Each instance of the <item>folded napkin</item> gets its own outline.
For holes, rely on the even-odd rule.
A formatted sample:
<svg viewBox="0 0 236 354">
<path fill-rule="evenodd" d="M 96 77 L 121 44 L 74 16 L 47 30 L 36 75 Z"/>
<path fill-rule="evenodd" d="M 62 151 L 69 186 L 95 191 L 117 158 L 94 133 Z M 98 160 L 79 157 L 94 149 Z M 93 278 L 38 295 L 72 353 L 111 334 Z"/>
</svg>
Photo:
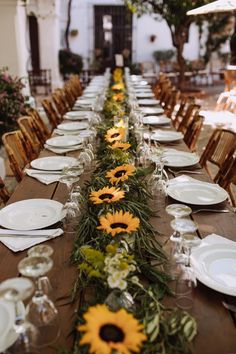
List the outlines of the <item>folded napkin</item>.
<svg viewBox="0 0 236 354">
<path fill-rule="evenodd" d="M 75 151 L 83 148 L 82 144 L 74 145 L 73 147 L 69 148 L 55 148 L 50 146 L 46 144 L 44 144 L 44 148 L 57 154 L 63 154 L 71 151 Z"/>
<path fill-rule="evenodd" d="M 236 247 L 236 242 L 228 239 L 222 236 L 215 234 L 211 234 L 207 236 L 202 240 L 202 241 L 198 247 L 209 246 L 207 245 L 222 244 L 232 244 L 232 247 Z"/>
<path fill-rule="evenodd" d="M 52 173 L 45 171 L 45 173 L 42 171 L 41 171 L 37 173 L 37 170 L 33 169 L 25 169 L 25 171 L 27 175 L 36 179 L 42 183 L 46 185 L 48 185 L 55 182 L 59 181 L 59 180 L 62 175 L 59 171 L 58 174 L 56 172 Z"/>
<path fill-rule="evenodd" d="M 48 240 L 59 236 L 63 234 L 63 230 L 59 228 L 55 229 L 39 230 L 25 231 L 21 231 L 23 232 L 12 230 L 8 230 L 0 229 L 0 243 L 1 242 L 7 247 L 14 252 L 16 252 L 24 250 L 29 248 L 37 244 L 44 242 Z M 11 236 L 16 234 L 17 232 L 17 236 Z M 1 236 L 1 235 L 5 235 L 4 234 L 9 236 Z"/>
<path fill-rule="evenodd" d="M 178 176 L 172 179 L 167 182 L 167 186 L 170 185 L 179 184 L 187 182 L 196 182 L 204 184 L 213 184 L 211 183 L 210 183 L 198 180 L 187 175 L 183 175 L 185 174 Z"/>
</svg>

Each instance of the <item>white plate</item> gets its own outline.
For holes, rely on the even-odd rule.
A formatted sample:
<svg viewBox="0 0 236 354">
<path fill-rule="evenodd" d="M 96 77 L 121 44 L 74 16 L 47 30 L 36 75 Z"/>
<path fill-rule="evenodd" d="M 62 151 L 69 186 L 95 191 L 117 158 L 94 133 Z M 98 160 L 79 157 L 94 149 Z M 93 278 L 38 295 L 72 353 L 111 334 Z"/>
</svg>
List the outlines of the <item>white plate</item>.
<svg viewBox="0 0 236 354">
<path fill-rule="evenodd" d="M 30 230 L 34 230 L 44 228 L 54 224 L 60 221 L 62 217 L 61 213 L 63 204 L 53 200 L 47 199 L 27 199 L 29 200 L 24 200 L 10 204 L 2 209 L 0 211 L 0 225 L 4 227 L 9 229 L 26 231 Z"/>
<path fill-rule="evenodd" d="M 153 99 L 139 99 L 138 102 L 139 105 L 146 106 L 158 105 L 160 102 L 159 100 Z"/>
<path fill-rule="evenodd" d="M 83 130 L 88 128 L 89 127 L 87 123 L 79 122 L 72 122 L 70 123 L 63 123 L 58 125 L 57 128 L 61 130 L 70 131 Z"/>
<path fill-rule="evenodd" d="M 77 160 L 76 159 L 72 157 L 62 156 L 52 156 L 48 157 L 44 157 L 40 158 L 34 160 L 30 163 L 33 168 L 41 170 L 50 171 L 56 171 L 61 170 L 66 167 L 72 166 L 72 165 L 76 164 Z"/>
<path fill-rule="evenodd" d="M 66 137 L 64 136 L 54 137 L 47 140 L 46 139 L 46 144 L 53 147 L 60 147 L 65 148 L 72 147 L 75 145 L 81 144 L 82 142 L 80 138 L 72 135 L 67 135 Z"/>
<path fill-rule="evenodd" d="M 16 340 L 18 336 L 16 332 L 12 331 L 11 329 L 14 323 L 15 314 L 15 310 L 14 305 L 12 302 L 8 301 L 6 301 L 9 313 L 12 317 L 12 320 L 13 322 L 10 329 L 3 337 L 1 332 L 0 337 L 0 352 L 3 352 L 11 346 Z M 25 314 L 25 309 L 24 305 L 22 301 L 19 301 L 18 303 L 18 307 L 17 311 L 24 316 Z M 0 315 L 0 323 L 2 319 Z"/>
<path fill-rule="evenodd" d="M 166 125 L 171 123 L 171 119 L 163 115 L 164 116 L 147 116 L 143 117 L 143 124 L 156 125 Z"/>
<path fill-rule="evenodd" d="M 181 202 L 189 204 L 200 205 L 211 205 L 216 204 L 222 202 L 227 199 L 228 195 L 226 191 L 222 188 L 217 185 L 218 184 L 199 182 L 186 181 L 182 182 L 170 183 L 167 187 L 167 194 L 174 199 Z"/>
<path fill-rule="evenodd" d="M 4 300 L 5 299 L 1 299 L 0 302 L 0 342 L 2 342 L 4 338 L 12 327 L 14 323 L 14 308 L 9 302 Z"/>
<path fill-rule="evenodd" d="M 148 107 L 142 107 L 142 109 L 141 110 L 144 115 L 149 115 L 162 114 L 164 113 L 164 109 L 160 107 L 161 108 L 157 107 L 152 107 L 154 108 Z"/>
<path fill-rule="evenodd" d="M 137 98 L 155 98 L 154 94 L 150 92 L 138 92 L 136 95 Z"/>
<path fill-rule="evenodd" d="M 163 142 L 172 142 L 177 141 L 183 138 L 183 134 L 179 132 L 171 131 L 165 131 L 160 130 L 155 132 L 151 135 L 151 139 L 156 141 Z M 144 133 L 144 137 L 146 138 L 146 133 Z M 147 132 L 147 139 L 149 134 Z"/>
<path fill-rule="evenodd" d="M 236 296 L 236 247 L 234 247 L 230 244 L 223 244 L 221 243 L 213 245 L 203 246 L 196 249 L 193 249 L 191 258 L 197 279 L 204 284 L 209 287 L 215 290 L 228 295 Z"/>
<path fill-rule="evenodd" d="M 94 101 L 94 99 L 80 99 L 75 102 L 75 106 L 78 105 L 91 105 Z"/>
<path fill-rule="evenodd" d="M 183 167 L 192 166 L 198 163 L 199 161 L 199 156 L 196 155 L 196 154 L 188 152 L 177 151 L 173 150 L 168 150 L 164 152 L 163 157 L 164 162 L 165 166 L 174 167 Z"/>
</svg>

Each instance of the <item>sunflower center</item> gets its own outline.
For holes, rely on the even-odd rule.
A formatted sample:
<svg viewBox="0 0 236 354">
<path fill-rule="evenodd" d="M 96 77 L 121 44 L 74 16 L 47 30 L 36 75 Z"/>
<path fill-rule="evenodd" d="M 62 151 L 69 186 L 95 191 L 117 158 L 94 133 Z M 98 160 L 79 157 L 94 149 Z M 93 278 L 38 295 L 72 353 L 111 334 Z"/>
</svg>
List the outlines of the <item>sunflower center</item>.
<svg viewBox="0 0 236 354">
<path fill-rule="evenodd" d="M 109 226 L 113 229 L 120 227 L 119 228 L 127 229 L 128 225 L 123 223 L 113 223 Z"/>
<path fill-rule="evenodd" d="M 119 136 L 121 134 L 119 133 L 115 133 L 111 135 L 111 138 L 115 138 Z"/>
<path fill-rule="evenodd" d="M 107 199 L 109 199 L 109 200 L 113 198 L 113 194 L 105 193 L 99 196 L 101 197 L 98 197 L 102 200 Z"/>
<path fill-rule="evenodd" d="M 121 171 L 117 171 L 114 176 L 117 178 L 122 177 L 126 172 L 126 170 L 119 170 Z"/>
<path fill-rule="evenodd" d="M 100 332 L 99 334 L 101 339 L 107 342 L 112 342 L 116 343 L 121 342 L 124 340 L 125 336 L 123 331 L 118 327 L 112 324 L 106 324 L 101 327 Z"/>
</svg>

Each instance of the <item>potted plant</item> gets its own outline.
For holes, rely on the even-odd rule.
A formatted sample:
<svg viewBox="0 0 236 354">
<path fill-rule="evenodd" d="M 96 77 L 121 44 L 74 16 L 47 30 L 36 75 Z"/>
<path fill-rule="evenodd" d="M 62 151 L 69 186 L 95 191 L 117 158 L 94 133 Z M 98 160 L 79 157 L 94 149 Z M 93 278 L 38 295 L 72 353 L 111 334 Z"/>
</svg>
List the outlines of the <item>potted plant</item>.
<svg viewBox="0 0 236 354">
<path fill-rule="evenodd" d="M 10 131 L 16 129 L 17 125 L 16 121 L 19 116 L 24 113 L 24 97 L 21 91 L 24 86 L 21 78 L 11 76 L 8 72 L 8 68 L 2 68 L 0 71 L 0 131 L 1 137 L 4 132 Z"/>
</svg>

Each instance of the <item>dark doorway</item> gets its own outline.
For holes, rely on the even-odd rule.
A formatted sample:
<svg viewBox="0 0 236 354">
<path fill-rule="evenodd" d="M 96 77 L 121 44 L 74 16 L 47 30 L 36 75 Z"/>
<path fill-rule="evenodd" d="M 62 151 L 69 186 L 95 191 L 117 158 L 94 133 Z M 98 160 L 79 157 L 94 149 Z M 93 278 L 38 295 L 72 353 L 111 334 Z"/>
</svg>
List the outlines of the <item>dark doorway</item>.
<svg viewBox="0 0 236 354">
<path fill-rule="evenodd" d="M 39 48 L 39 44 L 38 27 L 37 18 L 34 16 L 30 16 L 28 17 L 29 21 L 29 32 L 30 42 L 31 58 L 32 71 L 37 72 L 40 70 L 40 63 Z"/>
<path fill-rule="evenodd" d="M 132 48 L 132 15 L 125 6 L 94 6 L 95 25 L 94 29 L 95 29 L 94 37 L 95 35 L 95 57 L 100 63 L 103 69 L 108 66 L 113 68 L 115 65 L 115 54 L 123 54 L 125 63 L 125 66 L 131 60 Z"/>
</svg>

